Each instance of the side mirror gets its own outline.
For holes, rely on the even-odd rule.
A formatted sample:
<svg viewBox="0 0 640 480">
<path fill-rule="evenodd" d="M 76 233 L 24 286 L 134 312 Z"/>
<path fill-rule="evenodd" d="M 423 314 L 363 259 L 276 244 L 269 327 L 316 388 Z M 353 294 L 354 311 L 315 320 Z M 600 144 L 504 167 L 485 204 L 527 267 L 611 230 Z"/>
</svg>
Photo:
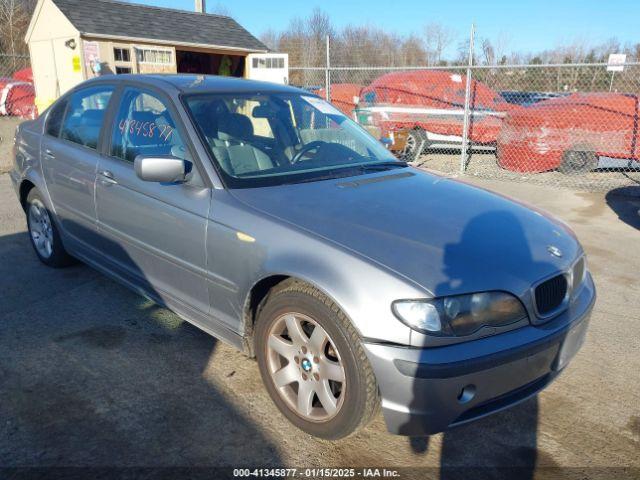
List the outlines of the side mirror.
<svg viewBox="0 0 640 480">
<path fill-rule="evenodd" d="M 134 161 L 134 168 L 137 176 L 144 181 L 166 183 L 172 183 L 185 181 L 187 175 L 191 170 L 191 163 L 187 161 L 171 156 L 146 156 L 138 155 Z"/>
</svg>

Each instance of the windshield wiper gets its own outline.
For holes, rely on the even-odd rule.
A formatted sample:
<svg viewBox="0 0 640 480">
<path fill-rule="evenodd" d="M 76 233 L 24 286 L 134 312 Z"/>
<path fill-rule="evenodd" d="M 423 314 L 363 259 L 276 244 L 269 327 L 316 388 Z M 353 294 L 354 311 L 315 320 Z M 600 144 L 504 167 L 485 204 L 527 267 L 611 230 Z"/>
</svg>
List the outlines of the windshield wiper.
<svg viewBox="0 0 640 480">
<path fill-rule="evenodd" d="M 386 161 L 382 162 L 378 162 L 367 164 L 362 164 L 357 167 L 363 172 L 372 172 L 383 171 L 395 168 L 403 168 L 408 166 L 408 163 L 403 161 Z"/>
<path fill-rule="evenodd" d="M 378 172 L 388 170 L 395 168 L 403 168 L 408 166 L 408 163 L 401 161 L 385 161 L 366 164 L 358 164 L 330 170 L 325 174 L 297 180 L 293 179 L 284 183 L 288 184 L 305 183 L 342 178 L 353 176 L 354 172 L 358 172 L 360 174 Z"/>
<path fill-rule="evenodd" d="M 285 183 L 291 184 L 300 183 L 310 183 L 318 181 L 329 180 L 348 177 L 352 176 L 352 174 L 347 172 L 342 172 L 339 174 L 335 173 L 307 178 L 299 180 L 294 180 Z"/>
</svg>

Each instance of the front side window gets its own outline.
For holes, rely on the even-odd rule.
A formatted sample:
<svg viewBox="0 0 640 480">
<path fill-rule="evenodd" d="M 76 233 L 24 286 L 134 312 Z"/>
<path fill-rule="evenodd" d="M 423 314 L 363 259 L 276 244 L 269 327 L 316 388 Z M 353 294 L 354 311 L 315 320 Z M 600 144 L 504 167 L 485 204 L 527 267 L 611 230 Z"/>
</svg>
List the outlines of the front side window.
<svg viewBox="0 0 640 480">
<path fill-rule="evenodd" d="M 183 141 L 170 112 L 165 102 L 153 94 L 134 88 L 125 90 L 119 110 L 116 116 L 112 137 L 111 148 L 111 155 L 132 163 L 138 155 L 151 156 L 166 156 L 170 155 L 182 159 L 189 160 Z"/>
<path fill-rule="evenodd" d="M 70 95 L 66 101 L 67 105 L 66 113 L 61 126 L 60 137 L 71 142 L 93 149 L 97 149 L 98 141 L 104 118 L 108 104 L 114 89 L 112 86 L 97 86 L 80 90 Z"/>
<path fill-rule="evenodd" d="M 194 94 L 184 97 L 184 101 L 205 142 L 223 173 L 226 183 L 233 188 L 242 188 L 361 174 L 372 168 L 398 168 L 404 166 L 403 162 L 398 162 L 381 144 L 358 125 L 328 103 L 315 96 L 284 93 L 239 94 Z"/>
</svg>

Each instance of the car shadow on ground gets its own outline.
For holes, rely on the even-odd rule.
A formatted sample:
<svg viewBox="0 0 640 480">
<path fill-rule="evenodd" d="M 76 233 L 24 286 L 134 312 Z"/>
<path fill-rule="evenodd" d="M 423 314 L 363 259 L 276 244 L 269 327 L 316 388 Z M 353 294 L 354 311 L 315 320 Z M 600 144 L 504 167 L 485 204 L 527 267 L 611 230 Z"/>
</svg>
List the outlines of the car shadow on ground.
<svg viewBox="0 0 640 480">
<path fill-rule="evenodd" d="M 452 428 L 442 434 L 440 461 L 440 480 L 451 480 L 495 478 L 516 478 L 524 480 L 533 479 L 538 462 L 537 440 L 538 412 L 539 406 L 537 397 L 533 397 L 522 404 L 469 424 Z M 409 441 L 412 451 L 417 455 L 426 455 L 430 442 L 430 437 L 411 437 Z M 554 465 L 545 458 L 544 466 Z"/>
<path fill-rule="evenodd" d="M 620 220 L 637 229 L 640 229 L 640 185 L 636 186 L 630 186 L 618 188 L 611 190 L 606 194 L 605 199 L 607 204 L 616 214 Z"/>
<path fill-rule="evenodd" d="M 278 466 L 282 464 L 276 447 L 247 416 L 237 410 L 203 373 L 212 360 L 217 344 L 216 340 L 173 314 L 83 265 L 55 271 L 39 263 L 24 232 L 0 237 L 0 357 L 0 466 L 5 467 L 181 467 L 238 466 L 239 451 L 251 451 L 251 465 Z"/>
<path fill-rule="evenodd" d="M 443 433 L 440 462 L 440 479 L 462 479 L 507 478 L 532 479 L 539 462 L 537 435 L 539 416 L 539 399 L 535 396 L 520 404 L 508 409 L 473 422 L 452 428 Z M 472 219 L 465 227 L 458 241 L 444 245 L 444 277 L 448 280 L 436 286 L 434 294 L 438 296 L 450 294 L 455 284 L 458 292 L 474 292 L 474 286 L 464 282 L 478 272 L 500 272 L 506 274 L 519 267 L 510 263 L 509 257 L 502 253 L 515 250 L 519 253 L 518 265 L 524 265 L 533 272 L 542 272 L 554 269 L 553 265 L 543 261 L 534 261 L 528 236 L 521 224 L 521 219 L 509 211 L 496 210 L 488 212 Z M 414 395 L 410 407 L 412 411 L 429 411 L 424 401 L 429 380 L 415 379 L 414 384 Z M 410 447 L 415 454 L 425 454 L 430 446 L 428 437 L 418 438 L 414 437 L 409 440 Z M 554 465 L 553 459 L 545 458 L 543 463 L 546 467 Z M 500 238 L 488 233 L 493 230 L 501 232 Z M 477 384 L 477 388 L 480 393 L 485 385 Z M 454 397 L 448 400 L 453 404 L 458 400 Z M 470 403 L 471 408 L 478 406 Z"/>
</svg>

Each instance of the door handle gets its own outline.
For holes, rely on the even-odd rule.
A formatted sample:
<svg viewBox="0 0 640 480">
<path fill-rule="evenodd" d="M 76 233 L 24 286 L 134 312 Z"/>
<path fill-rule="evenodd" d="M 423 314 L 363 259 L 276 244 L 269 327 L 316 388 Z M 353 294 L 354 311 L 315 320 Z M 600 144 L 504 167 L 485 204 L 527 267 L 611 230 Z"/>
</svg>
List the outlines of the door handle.
<svg viewBox="0 0 640 480">
<path fill-rule="evenodd" d="M 47 148 L 44 152 L 45 156 L 50 157 L 48 158 L 54 159 L 55 157 L 55 156 L 52 150 Z"/>
<path fill-rule="evenodd" d="M 115 179 L 113 174 L 109 171 L 105 170 L 98 173 L 101 177 L 100 181 L 103 185 L 108 186 L 113 185 L 118 183 Z"/>
</svg>

